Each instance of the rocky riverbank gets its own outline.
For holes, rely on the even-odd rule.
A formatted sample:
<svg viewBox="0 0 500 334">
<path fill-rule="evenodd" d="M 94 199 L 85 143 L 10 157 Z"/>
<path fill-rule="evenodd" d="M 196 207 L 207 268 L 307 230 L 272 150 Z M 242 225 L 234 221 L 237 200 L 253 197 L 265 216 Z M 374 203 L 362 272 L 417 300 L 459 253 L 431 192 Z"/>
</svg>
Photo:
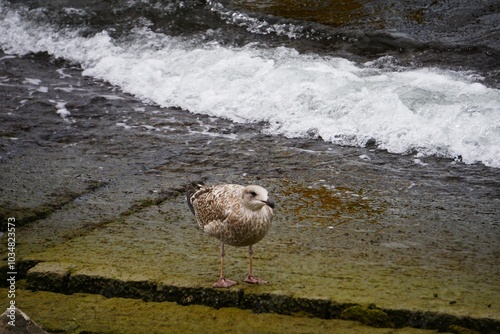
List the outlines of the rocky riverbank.
<svg viewBox="0 0 500 334">
<path fill-rule="evenodd" d="M 500 171 L 478 165 L 469 166 L 450 160 L 391 155 L 371 148 L 346 148 L 326 144 L 318 138 L 295 140 L 264 135 L 260 124 L 245 125 L 146 104 L 103 83 L 81 75 L 80 69 L 39 54 L 19 58 L 1 54 L 2 108 L 0 115 L 0 211 L 3 227 L 10 216 L 16 219 L 16 262 L 20 284 L 30 291 L 46 290 L 66 295 L 45 295 L 64 304 L 84 293 L 139 299 L 151 302 L 175 302 L 182 305 L 201 304 L 217 308 L 236 307 L 262 312 L 330 318 L 362 319 L 351 307 L 360 304 L 365 312 L 377 312 L 385 321 L 381 326 L 408 326 L 444 330 L 458 326 L 486 333 L 500 331 L 500 262 L 499 237 Z M 267 188 L 277 203 L 276 218 L 270 234 L 255 247 L 255 272 L 272 283 L 265 286 L 246 286 L 241 281 L 247 271 L 246 249 L 227 248 L 227 275 L 241 283 L 228 291 L 211 290 L 211 283 L 218 275 L 218 242 L 200 232 L 186 205 L 182 188 L 187 179 L 211 183 L 257 183 Z M 40 293 L 23 291 L 19 307 L 47 302 Z M 3 258 L 7 255 L 5 234 L 0 245 Z M 44 324 L 27 311 L 38 324 Z"/>
</svg>

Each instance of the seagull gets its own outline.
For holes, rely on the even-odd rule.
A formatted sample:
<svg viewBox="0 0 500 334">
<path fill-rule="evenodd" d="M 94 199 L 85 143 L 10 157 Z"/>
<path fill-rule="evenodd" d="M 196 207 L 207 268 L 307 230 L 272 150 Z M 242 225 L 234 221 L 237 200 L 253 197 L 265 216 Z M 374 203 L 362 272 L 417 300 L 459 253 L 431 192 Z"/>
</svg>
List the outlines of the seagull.
<svg viewBox="0 0 500 334">
<path fill-rule="evenodd" d="M 248 246 L 249 254 L 249 272 L 244 281 L 251 284 L 264 284 L 268 282 L 254 276 L 252 270 L 253 245 L 264 238 L 272 224 L 274 203 L 270 200 L 266 189 L 257 185 L 244 186 L 235 184 L 225 184 L 212 186 L 194 185 L 190 183 L 186 187 L 186 194 L 188 206 L 196 218 L 199 226 L 206 234 L 221 240 L 220 257 L 220 278 L 212 287 L 217 288 L 228 288 L 238 283 L 224 277 L 224 244 L 241 247 Z"/>
</svg>

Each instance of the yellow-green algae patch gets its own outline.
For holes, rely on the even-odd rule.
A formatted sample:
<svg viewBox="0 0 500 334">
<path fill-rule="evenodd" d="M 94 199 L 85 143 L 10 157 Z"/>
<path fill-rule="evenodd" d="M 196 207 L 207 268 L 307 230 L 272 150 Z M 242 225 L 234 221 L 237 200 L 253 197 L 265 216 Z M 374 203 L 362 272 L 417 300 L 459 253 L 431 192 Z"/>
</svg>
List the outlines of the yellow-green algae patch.
<svg viewBox="0 0 500 334">
<path fill-rule="evenodd" d="M 48 292 L 33 292 L 25 290 L 19 290 L 16 296 L 16 304 L 40 326 L 49 332 L 80 333 L 189 333 L 341 333 L 405 334 L 438 333 L 435 331 L 409 328 L 395 329 L 369 327 L 355 321 L 329 320 L 315 318 L 269 314 L 256 314 L 250 311 L 231 308 L 215 309 L 198 305 L 184 306 L 168 302 L 160 303 L 121 298 L 106 298 L 100 295 L 82 294 L 65 295 Z M 7 289 L 0 289 L 2 300 L 7 294 Z"/>
<path fill-rule="evenodd" d="M 387 204 L 366 193 L 365 189 L 352 189 L 345 187 L 334 187 L 328 184 L 324 181 L 313 185 L 307 185 L 286 179 L 280 180 L 280 187 L 275 190 L 276 196 L 284 200 L 279 203 L 278 211 L 282 215 L 281 219 L 288 223 L 299 224 L 306 226 L 336 226 L 348 223 L 359 222 L 361 221 L 366 224 L 372 224 L 377 222 L 385 211 Z"/>
</svg>

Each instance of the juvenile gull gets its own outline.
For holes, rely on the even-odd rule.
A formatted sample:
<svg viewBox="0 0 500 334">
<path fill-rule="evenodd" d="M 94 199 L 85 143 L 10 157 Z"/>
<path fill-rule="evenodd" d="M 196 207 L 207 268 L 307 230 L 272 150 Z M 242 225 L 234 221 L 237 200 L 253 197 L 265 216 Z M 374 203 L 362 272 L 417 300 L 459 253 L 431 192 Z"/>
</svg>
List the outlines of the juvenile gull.
<svg viewBox="0 0 500 334">
<path fill-rule="evenodd" d="M 199 226 L 209 235 L 215 237 L 221 241 L 220 262 L 220 278 L 212 287 L 217 288 L 228 288 L 238 283 L 224 277 L 224 244 L 235 246 L 249 246 L 249 272 L 244 281 L 253 284 L 268 283 L 254 276 L 252 272 L 252 260 L 253 252 L 252 245 L 260 241 L 267 233 L 272 223 L 274 203 L 269 199 L 267 190 L 262 187 L 255 185 L 244 186 L 233 184 L 210 186 L 197 185 L 196 188 L 189 184 L 186 192 L 188 205 L 197 220 Z"/>
</svg>

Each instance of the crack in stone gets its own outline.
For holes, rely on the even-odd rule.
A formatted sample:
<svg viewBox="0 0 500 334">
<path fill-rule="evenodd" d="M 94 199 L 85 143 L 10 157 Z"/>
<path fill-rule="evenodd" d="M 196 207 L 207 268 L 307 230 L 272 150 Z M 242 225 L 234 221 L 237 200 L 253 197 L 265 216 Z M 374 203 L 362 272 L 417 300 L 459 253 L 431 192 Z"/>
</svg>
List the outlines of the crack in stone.
<svg viewBox="0 0 500 334">
<path fill-rule="evenodd" d="M 104 181 L 96 180 L 98 181 L 89 181 L 87 185 L 82 192 L 67 191 L 60 194 L 51 202 L 32 208 L 22 207 L 9 202 L 5 202 L 1 205 L 0 212 L 0 231 L 6 231 L 7 225 L 8 217 L 15 217 L 16 221 L 16 227 L 21 227 L 45 218 L 81 197 L 91 193 L 107 185 L 108 183 Z"/>
</svg>

